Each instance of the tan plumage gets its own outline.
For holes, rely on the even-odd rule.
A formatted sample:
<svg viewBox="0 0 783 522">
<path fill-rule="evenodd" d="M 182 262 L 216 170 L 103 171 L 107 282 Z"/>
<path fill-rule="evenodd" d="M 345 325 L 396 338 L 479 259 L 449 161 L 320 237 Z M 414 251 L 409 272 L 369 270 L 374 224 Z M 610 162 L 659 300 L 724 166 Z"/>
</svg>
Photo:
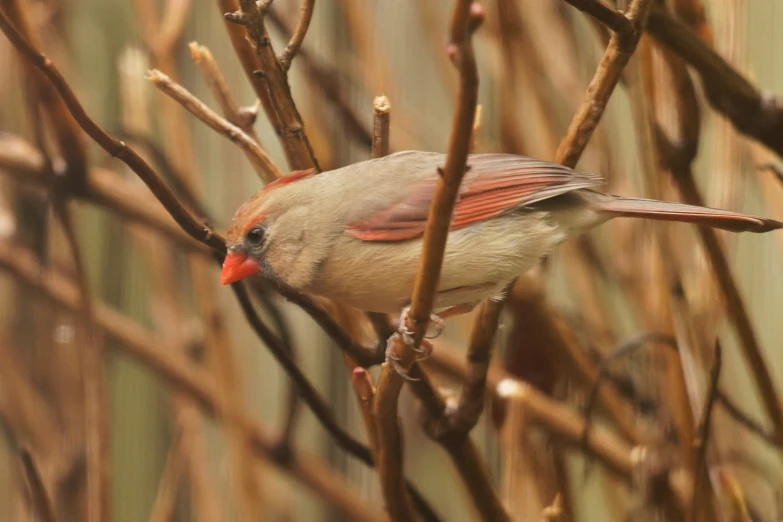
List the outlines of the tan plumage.
<svg viewBox="0 0 783 522">
<path fill-rule="evenodd" d="M 259 271 L 269 278 L 277 278 L 294 287 L 337 300 L 364 310 L 396 312 L 409 302 L 418 267 L 422 236 L 432 195 L 438 182 L 437 169 L 446 159 L 443 154 L 408 151 L 319 174 L 296 173 L 260 191 L 237 211 L 228 233 L 229 252 L 222 277 L 225 284 Z M 510 280 L 526 271 L 563 241 L 617 216 L 626 216 L 690 222 L 736 231 L 764 232 L 783 226 L 776 221 L 730 212 L 673 203 L 617 197 L 589 190 L 602 182 L 598 176 L 573 171 L 561 166 L 520 156 L 501 154 L 477 154 L 469 156 L 470 169 L 464 180 L 450 231 L 435 307 L 471 303 L 498 293 Z"/>
</svg>

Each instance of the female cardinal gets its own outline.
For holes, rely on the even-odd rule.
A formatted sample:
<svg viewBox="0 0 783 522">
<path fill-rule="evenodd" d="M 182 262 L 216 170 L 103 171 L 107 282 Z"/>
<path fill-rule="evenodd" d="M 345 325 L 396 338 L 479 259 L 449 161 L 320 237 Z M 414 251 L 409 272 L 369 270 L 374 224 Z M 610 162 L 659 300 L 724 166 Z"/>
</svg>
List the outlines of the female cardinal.
<svg viewBox="0 0 783 522">
<path fill-rule="evenodd" d="M 418 269 L 426 220 L 445 154 L 407 151 L 316 175 L 313 171 L 297 171 L 268 185 L 237 210 L 228 233 L 228 252 L 223 265 L 221 284 L 229 284 L 258 273 L 301 290 L 337 300 L 365 311 L 396 312 L 409 303 Z M 576 172 L 566 167 L 522 156 L 505 154 L 473 154 L 455 207 L 435 303 L 436 308 L 474 304 L 483 298 L 495 296 L 513 279 L 525 272 L 562 242 L 615 217 L 624 216 L 694 223 L 737 232 L 741 231 L 764 232 L 783 227 L 781 222 L 733 212 L 669 202 L 620 197 L 590 190 L 603 182 L 599 176 Z"/>
</svg>

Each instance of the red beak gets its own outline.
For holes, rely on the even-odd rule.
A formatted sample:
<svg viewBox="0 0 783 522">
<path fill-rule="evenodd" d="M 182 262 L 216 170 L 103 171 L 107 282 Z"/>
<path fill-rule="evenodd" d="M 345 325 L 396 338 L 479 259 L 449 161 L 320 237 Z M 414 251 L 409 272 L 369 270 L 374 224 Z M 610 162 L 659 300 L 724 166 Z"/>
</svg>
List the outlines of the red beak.
<svg viewBox="0 0 783 522">
<path fill-rule="evenodd" d="M 246 254 L 229 252 L 226 256 L 222 267 L 221 280 L 221 285 L 227 285 L 246 278 L 259 272 L 260 268 L 257 262 Z"/>
</svg>

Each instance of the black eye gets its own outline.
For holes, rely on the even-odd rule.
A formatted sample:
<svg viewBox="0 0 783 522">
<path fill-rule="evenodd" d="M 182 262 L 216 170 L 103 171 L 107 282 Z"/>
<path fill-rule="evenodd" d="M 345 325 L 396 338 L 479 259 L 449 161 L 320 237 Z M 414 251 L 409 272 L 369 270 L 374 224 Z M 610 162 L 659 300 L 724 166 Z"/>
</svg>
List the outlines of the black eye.
<svg viewBox="0 0 783 522">
<path fill-rule="evenodd" d="M 245 239 L 248 244 L 253 247 L 258 247 L 263 243 L 264 239 L 264 229 L 260 227 L 257 227 L 250 230 L 246 235 Z"/>
</svg>

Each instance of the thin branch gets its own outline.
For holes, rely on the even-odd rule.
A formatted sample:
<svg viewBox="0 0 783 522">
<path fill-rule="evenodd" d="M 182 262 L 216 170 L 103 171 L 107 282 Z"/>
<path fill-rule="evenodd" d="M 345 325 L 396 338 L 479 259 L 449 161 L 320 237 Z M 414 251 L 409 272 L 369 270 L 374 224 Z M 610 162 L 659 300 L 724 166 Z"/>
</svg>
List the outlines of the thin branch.
<svg viewBox="0 0 783 522">
<path fill-rule="evenodd" d="M 268 183 L 282 176 L 283 174 L 259 144 L 249 136 L 241 129 L 213 111 L 186 89 L 158 70 L 154 69 L 148 72 L 147 78 L 153 82 L 155 86 L 175 100 L 191 113 L 214 130 L 239 146 L 248 155 L 254 168 L 264 182 Z"/>
<path fill-rule="evenodd" d="M 97 144 L 112 156 L 121 160 L 139 176 L 182 228 L 188 234 L 219 252 L 225 252 L 225 242 L 221 236 L 197 220 L 189 209 L 185 207 L 143 158 L 131 148 L 108 134 L 87 114 L 78 99 L 54 64 L 47 57 L 32 46 L 14 27 L 5 13 L 0 10 L 0 28 L 6 35 L 14 46 L 30 63 L 43 72 L 52 84 L 79 125 Z"/>
<path fill-rule="evenodd" d="M 311 21 L 314 9 L 315 0 L 302 0 L 299 19 L 296 27 L 289 42 L 281 54 L 278 59 L 280 66 L 283 71 L 288 71 L 292 61 L 298 52 L 305 37 Z"/>
<path fill-rule="evenodd" d="M 212 54 L 208 48 L 195 42 L 191 42 L 189 46 L 191 57 L 201 73 L 214 98 L 220 107 L 223 114 L 228 121 L 244 130 L 255 142 L 261 143 L 253 128 L 257 115 L 258 104 L 251 108 L 240 108 L 233 96 L 226 80 Z"/>
<path fill-rule="evenodd" d="M 371 132 L 357 114 L 352 105 L 346 98 L 344 90 L 340 88 L 341 83 L 339 79 L 342 73 L 337 67 L 323 63 L 303 47 L 298 54 L 302 59 L 302 63 L 309 80 L 321 90 L 326 99 L 332 102 L 337 109 L 337 113 L 342 120 L 343 128 L 361 144 L 370 147 L 372 140 Z M 294 31 L 292 24 L 280 16 L 273 7 L 267 14 L 267 19 L 285 35 L 292 35 Z"/>
<path fill-rule="evenodd" d="M 217 417 L 241 430 L 250 443 L 254 453 L 261 457 L 271 459 L 273 463 L 326 500 L 358 520 L 383 520 L 381 513 L 363 503 L 345 483 L 343 479 L 333 473 L 312 456 L 295 454 L 285 461 L 276 460 L 274 440 L 263 426 L 249 418 L 233 404 L 226 401 L 216 387 L 212 378 L 183 360 L 175 348 L 118 312 L 96 301 L 93 305 L 95 323 L 112 339 L 118 341 L 118 346 L 149 367 L 168 382 L 193 398 L 211 417 Z M 14 274 L 20 281 L 40 291 L 55 302 L 68 309 L 78 310 L 80 305 L 79 292 L 73 284 L 40 265 L 33 254 L 0 241 L 0 266 Z"/>
<path fill-rule="evenodd" d="M 481 5 L 470 0 L 460 0 L 455 3 L 451 21 L 449 53 L 457 65 L 460 75 L 460 88 L 446 163 L 441 173 L 441 179 L 432 202 L 423 241 L 421 262 L 413 293 L 412 304 L 406 317 L 400 319 L 400 331 L 388 340 L 387 358 L 392 357 L 383 366 L 376 393 L 375 409 L 379 438 L 379 471 L 386 508 L 393 521 L 412 521 L 412 510 L 402 482 L 402 438 L 398 415 L 398 399 L 404 379 L 396 365 L 407 371 L 414 362 L 414 352 L 421 344 L 429 321 L 440 273 L 451 216 L 461 181 L 465 173 L 478 96 L 478 72 L 472 45 L 472 35 L 484 19 L 484 11 Z M 405 339 L 409 334 L 411 338 L 409 344 Z"/>
<path fill-rule="evenodd" d="M 24 449 L 20 449 L 20 457 L 31 493 L 32 503 L 41 522 L 56 522 L 55 512 L 51 501 L 45 487 L 40 471 L 36 465 L 30 453 Z"/>
<path fill-rule="evenodd" d="M 283 346 L 280 340 L 263 322 L 254 310 L 246 290 L 240 282 L 231 286 L 248 322 L 287 374 L 295 383 L 299 394 L 324 427 L 333 437 L 338 445 L 368 464 L 372 465 L 372 457 L 367 447 L 362 444 L 338 426 L 328 405 L 320 396 L 315 388 L 290 357 L 287 348 Z"/>
<path fill-rule="evenodd" d="M 571 168 L 575 167 L 600 119 L 625 67 L 636 48 L 641 37 L 648 13 L 653 2 L 649 0 L 635 0 L 631 3 L 627 16 L 630 26 L 622 31 L 613 33 L 606 50 L 584 97 L 556 154 L 556 161 Z"/>
<path fill-rule="evenodd" d="M 577 9 L 584 12 L 611 29 L 616 33 L 627 33 L 634 30 L 631 23 L 627 17 L 610 6 L 606 4 L 603 0 L 567 0 L 565 1 Z"/>
<path fill-rule="evenodd" d="M 467 360 L 468 378 L 461 393 L 457 406 L 448 416 L 449 429 L 466 437 L 477 423 L 484 409 L 486 384 L 494 340 L 503 307 L 505 302 L 491 299 L 483 302 L 479 310 L 475 320 L 467 353 Z"/>
<path fill-rule="evenodd" d="M 697 438 L 694 442 L 696 453 L 693 475 L 694 479 L 693 492 L 690 513 L 690 521 L 698 522 L 702 502 L 712 502 L 704 496 L 709 490 L 707 479 L 707 448 L 711 431 L 711 425 L 713 409 L 717 399 L 718 385 L 722 364 L 722 351 L 719 341 L 715 346 L 714 360 L 710 374 L 709 388 L 705 399 L 704 414 Z"/>
<path fill-rule="evenodd" d="M 281 67 L 276 57 L 264 23 L 264 18 L 272 0 L 264 0 L 260 2 L 253 0 L 239 0 L 240 11 L 226 13 L 226 20 L 244 25 L 253 46 L 260 69 L 254 73 L 260 77 L 268 92 L 267 98 L 269 103 L 264 105 L 267 114 L 277 133 L 280 138 L 290 166 L 292 170 L 320 169 L 309 140 L 304 130 L 303 122 L 292 97 L 286 73 Z"/>
</svg>

